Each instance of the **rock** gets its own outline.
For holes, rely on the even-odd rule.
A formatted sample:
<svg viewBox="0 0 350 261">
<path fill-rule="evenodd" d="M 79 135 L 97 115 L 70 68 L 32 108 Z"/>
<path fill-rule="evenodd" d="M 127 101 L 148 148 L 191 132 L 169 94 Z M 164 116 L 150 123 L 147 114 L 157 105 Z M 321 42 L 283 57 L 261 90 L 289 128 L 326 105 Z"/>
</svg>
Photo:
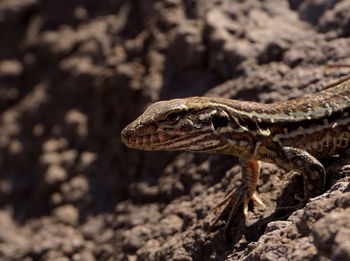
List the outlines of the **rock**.
<svg viewBox="0 0 350 261">
<path fill-rule="evenodd" d="M 87 197 L 87 194 L 89 190 L 89 186 L 88 182 L 84 176 L 82 174 L 71 179 L 72 180 L 63 184 L 62 183 L 61 189 L 65 202 L 71 202 L 69 203 L 81 201 L 85 199 L 86 201 Z"/>
<path fill-rule="evenodd" d="M 68 144 L 67 140 L 63 138 L 58 138 L 60 139 L 50 139 L 46 141 L 45 142 L 42 147 L 43 152 L 48 153 L 55 152 L 63 149 L 67 147 L 68 145 Z"/>
<path fill-rule="evenodd" d="M 182 23 L 172 30 L 172 38 L 170 44 L 169 53 L 169 57 L 174 64 L 176 68 L 176 70 L 180 72 L 187 69 L 191 68 L 192 70 L 198 67 L 202 67 L 204 62 L 205 54 L 205 47 L 202 42 L 203 38 L 201 25 L 193 23 Z M 179 52 L 183 55 L 179 56 Z"/>
<path fill-rule="evenodd" d="M 78 136 L 83 138 L 87 136 L 88 132 L 87 127 L 87 116 L 77 110 L 73 109 L 67 113 L 65 117 L 65 121 L 70 127 L 71 129 L 72 127 Z"/>
<path fill-rule="evenodd" d="M 325 256 L 331 257 L 335 253 L 343 253 L 340 255 L 348 255 L 349 257 L 350 252 L 348 252 L 350 246 L 350 242 L 347 241 L 350 236 L 350 209 L 346 209 L 335 213 L 330 213 L 326 215 L 322 218 L 317 221 L 313 227 L 311 231 L 313 237 L 316 245 L 321 254 Z"/>
<path fill-rule="evenodd" d="M 44 256 L 43 255 L 44 260 L 51 261 L 69 261 L 69 258 L 64 256 L 61 252 L 53 250 L 48 251 Z"/>
<path fill-rule="evenodd" d="M 332 38 L 337 36 L 342 37 L 348 37 L 350 34 L 350 19 L 347 14 L 350 10 L 350 3 L 347 1 L 339 1 L 339 2 L 335 4 L 334 8 L 332 9 L 327 10 L 324 14 L 319 20 L 319 30 L 322 32 L 331 32 L 333 31 L 334 33 Z"/>
<path fill-rule="evenodd" d="M 45 167 L 52 165 L 55 166 L 60 165 L 62 160 L 61 154 L 56 152 L 48 152 L 50 153 L 46 153 L 42 154 L 40 158 L 39 159 L 40 164 Z"/>
<path fill-rule="evenodd" d="M 239 28 L 239 24 L 235 21 L 230 19 L 228 15 L 218 8 L 215 8 L 208 12 L 206 19 L 207 35 L 210 47 L 208 51 L 209 53 L 209 67 L 221 75 L 225 79 L 233 76 L 234 72 L 237 68 L 253 51 L 244 39 L 240 39 L 239 37 L 242 33 Z"/>
<path fill-rule="evenodd" d="M 79 218 L 79 213 L 77 209 L 72 205 L 66 205 L 58 207 L 54 210 L 53 214 L 57 221 L 68 225 L 75 226 L 78 224 Z"/>
<path fill-rule="evenodd" d="M 101 234 L 104 228 L 104 224 L 105 226 L 103 219 L 100 217 L 94 218 L 90 217 L 85 224 L 83 224 L 82 228 L 82 232 L 87 239 L 92 240 L 93 240 L 95 236 Z"/>
<path fill-rule="evenodd" d="M 17 60 L 0 60 L 0 77 L 19 77 L 19 76 L 23 71 L 23 67 L 21 63 Z"/>
<path fill-rule="evenodd" d="M 98 155 L 95 153 L 87 151 L 83 152 L 82 152 L 80 156 L 79 167 L 83 170 L 87 169 L 92 166 L 93 163 L 98 159 Z"/>
<path fill-rule="evenodd" d="M 124 240 L 124 244 L 123 242 L 124 247 L 124 251 L 131 253 L 143 246 L 146 241 L 150 238 L 151 231 L 150 229 L 143 226 L 136 226 L 130 230 L 126 231 L 124 235 L 123 234 Z"/>
<path fill-rule="evenodd" d="M 328 0 L 307 0 L 309 1 L 305 1 L 301 4 L 300 5 L 298 9 L 299 11 L 300 18 L 309 22 L 312 24 L 316 24 L 327 9 L 331 9 L 333 6 L 338 0 L 326 1 Z"/>
<path fill-rule="evenodd" d="M 45 174 L 45 182 L 50 185 L 54 185 L 58 183 L 60 183 L 66 180 L 68 176 L 68 175 L 65 169 L 58 165 L 51 165 L 47 170 Z"/>
<path fill-rule="evenodd" d="M 23 254 L 28 251 L 29 245 L 28 239 L 23 231 L 21 231 L 13 221 L 11 216 L 5 211 L 1 210 L 0 213 L 0 257 L 11 257 L 15 259 L 18 258 L 20 259 Z"/>
<path fill-rule="evenodd" d="M 69 169 L 73 167 L 75 163 L 76 159 L 78 155 L 78 151 L 74 149 L 69 149 L 71 150 L 66 150 L 61 153 L 60 155 L 61 161 L 62 159 L 62 164 L 65 168 Z"/>
<path fill-rule="evenodd" d="M 72 260 L 75 261 L 94 261 L 96 260 L 93 254 L 89 251 L 86 251 L 86 250 L 79 253 L 74 254 Z"/>
</svg>

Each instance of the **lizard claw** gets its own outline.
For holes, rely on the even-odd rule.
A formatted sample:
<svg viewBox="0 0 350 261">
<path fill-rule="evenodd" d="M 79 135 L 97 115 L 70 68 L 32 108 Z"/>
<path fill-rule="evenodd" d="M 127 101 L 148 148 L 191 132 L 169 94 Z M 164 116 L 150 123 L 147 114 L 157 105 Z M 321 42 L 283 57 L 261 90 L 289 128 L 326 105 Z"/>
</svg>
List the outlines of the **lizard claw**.
<svg viewBox="0 0 350 261">
<path fill-rule="evenodd" d="M 213 222 L 209 225 L 208 233 L 212 232 L 215 228 L 219 220 L 223 219 L 228 216 L 226 220 L 225 229 L 224 229 L 226 236 L 233 223 L 235 215 L 237 214 L 238 209 L 241 204 L 243 204 L 243 213 L 246 220 L 248 213 L 248 205 L 250 200 L 251 200 L 261 206 L 265 207 L 265 205 L 258 197 L 255 193 L 251 194 L 247 189 L 245 185 L 241 185 L 236 189 L 230 192 L 216 207 L 216 211 L 218 211 L 222 208 L 221 212 L 218 212 Z"/>
<path fill-rule="evenodd" d="M 250 199 L 258 205 L 262 207 L 266 208 L 266 206 L 263 202 L 256 194 L 257 193 L 253 193 L 250 197 Z"/>
</svg>

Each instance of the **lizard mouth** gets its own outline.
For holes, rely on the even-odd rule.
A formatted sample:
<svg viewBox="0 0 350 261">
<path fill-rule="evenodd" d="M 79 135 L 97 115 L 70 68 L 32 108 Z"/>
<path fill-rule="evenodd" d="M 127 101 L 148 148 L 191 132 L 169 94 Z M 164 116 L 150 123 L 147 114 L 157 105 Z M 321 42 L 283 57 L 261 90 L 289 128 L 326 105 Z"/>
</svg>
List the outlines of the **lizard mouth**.
<svg viewBox="0 0 350 261">
<path fill-rule="evenodd" d="M 122 130 L 121 136 L 122 142 L 127 146 L 131 148 L 146 150 L 186 150 L 192 142 L 198 140 L 202 139 L 209 134 L 206 132 L 179 133 L 171 133 L 163 131 L 161 132 L 148 133 L 138 134 L 134 131 L 126 129 Z"/>
<path fill-rule="evenodd" d="M 127 146 L 131 148 L 146 150 L 161 150 L 163 146 L 161 146 L 171 140 L 175 139 L 175 138 L 180 136 L 178 135 L 172 135 L 166 132 L 150 133 L 137 134 L 135 131 L 129 130 L 126 128 L 122 131 L 121 136 L 122 142 Z"/>
</svg>

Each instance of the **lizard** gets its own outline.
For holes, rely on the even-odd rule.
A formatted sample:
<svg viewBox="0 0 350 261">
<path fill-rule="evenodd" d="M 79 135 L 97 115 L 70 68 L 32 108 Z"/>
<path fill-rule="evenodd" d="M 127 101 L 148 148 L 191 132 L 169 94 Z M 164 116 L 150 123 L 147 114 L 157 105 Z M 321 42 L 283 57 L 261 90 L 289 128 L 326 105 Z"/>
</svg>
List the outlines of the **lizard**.
<svg viewBox="0 0 350 261">
<path fill-rule="evenodd" d="M 227 195 L 217 206 L 217 214 L 210 226 L 208 232 L 212 231 L 220 219 L 227 218 L 224 231 L 227 236 L 240 206 L 246 218 L 248 213 L 248 204 L 251 200 L 260 205 L 265 206 L 257 195 L 256 190 L 259 177 L 261 161 L 272 163 L 280 166 L 290 171 L 296 171 L 302 175 L 304 186 L 304 201 L 321 194 L 324 188 L 326 175 L 325 168 L 318 159 L 335 155 L 346 151 L 350 146 L 350 77 L 334 84 L 319 92 L 295 99 L 266 104 L 250 101 L 244 101 L 215 97 L 194 97 L 161 101 L 152 104 L 134 121 L 122 130 L 121 137 L 123 143 L 130 148 L 145 150 L 153 150 L 170 151 L 177 150 L 195 152 L 226 154 L 239 157 L 242 170 L 242 184 Z"/>
</svg>

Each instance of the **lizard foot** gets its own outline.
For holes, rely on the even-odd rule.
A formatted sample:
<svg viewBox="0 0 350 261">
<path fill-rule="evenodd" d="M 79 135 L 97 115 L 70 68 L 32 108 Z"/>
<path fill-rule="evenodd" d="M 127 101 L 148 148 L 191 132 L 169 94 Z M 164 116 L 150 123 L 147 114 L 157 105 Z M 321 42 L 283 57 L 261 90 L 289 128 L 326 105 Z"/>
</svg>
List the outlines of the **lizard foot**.
<svg viewBox="0 0 350 261">
<path fill-rule="evenodd" d="M 224 231 L 225 235 L 228 235 L 230 229 L 233 223 L 235 215 L 237 214 L 238 209 L 241 204 L 243 204 L 243 213 L 246 219 L 247 218 L 248 212 L 248 205 L 250 200 L 251 200 L 261 206 L 265 207 L 265 204 L 257 197 L 255 193 L 250 193 L 245 185 L 240 185 L 237 189 L 233 190 L 216 206 L 216 211 L 219 211 L 222 207 L 222 210 L 216 214 L 216 216 L 214 220 L 209 227 L 208 232 L 209 233 L 216 229 L 215 228 L 219 220 L 223 219 L 228 216 L 226 222 Z"/>
</svg>

